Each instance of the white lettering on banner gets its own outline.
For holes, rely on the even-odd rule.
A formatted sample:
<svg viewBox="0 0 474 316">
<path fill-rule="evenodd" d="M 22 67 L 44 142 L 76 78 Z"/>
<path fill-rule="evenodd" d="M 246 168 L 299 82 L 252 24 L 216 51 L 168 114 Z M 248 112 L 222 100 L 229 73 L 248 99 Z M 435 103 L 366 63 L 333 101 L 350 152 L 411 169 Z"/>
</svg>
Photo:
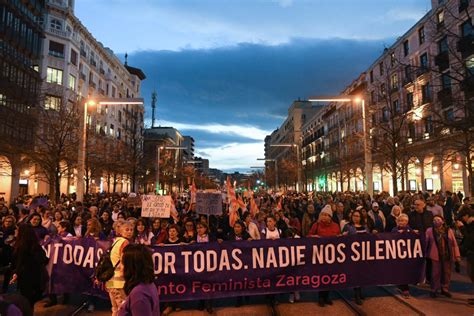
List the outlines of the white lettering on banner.
<svg viewBox="0 0 474 316">
<path fill-rule="evenodd" d="M 171 196 L 147 195 L 143 195 L 142 198 L 142 217 L 166 218 L 170 218 L 171 204 Z"/>
<path fill-rule="evenodd" d="M 157 274 L 162 274 L 160 273 L 167 274 L 176 274 L 175 264 L 176 260 L 175 254 L 173 253 L 165 253 L 163 259 L 163 255 L 161 253 L 155 252 L 152 256 L 154 263 L 154 273 Z"/>
<path fill-rule="evenodd" d="M 369 241 L 356 242 L 356 241 L 351 244 L 351 252 L 352 250 L 351 260 L 355 262 L 360 261 L 386 260 L 395 259 L 414 259 L 423 257 L 421 242 L 419 239 L 414 240 L 414 244 L 410 239 L 401 239 L 397 240 L 375 240 L 374 250 L 372 247 L 373 244 Z"/>
<path fill-rule="evenodd" d="M 297 246 L 292 246 L 288 247 L 284 246 L 276 247 L 279 249 L 275 252 L 275 247 L 271 247 L 267 249 L 267 253 L 264 252 L 265 248 L 252 248 L 252 265 L 254 269 L 256 268 L 283 267 L 289 266 L 285 262 L 291 262 L 291 266 L 305 265 L 305 254 L 306 246 L 302 245 Z"/>
<path fill-rule="evenodd" d="M 344 262 L 346 258 L 344 251 L 346 245 L 341 243 L 337 245 L 332 244 L 324 245 L 313 245 L 313 249 L 312 264 L 326 264 L 324 263 L 330 264 L 334 263 L 337 259 L 338 264 Z M 337 255 L 336 253 L 337 250 Z"/>
</svg>

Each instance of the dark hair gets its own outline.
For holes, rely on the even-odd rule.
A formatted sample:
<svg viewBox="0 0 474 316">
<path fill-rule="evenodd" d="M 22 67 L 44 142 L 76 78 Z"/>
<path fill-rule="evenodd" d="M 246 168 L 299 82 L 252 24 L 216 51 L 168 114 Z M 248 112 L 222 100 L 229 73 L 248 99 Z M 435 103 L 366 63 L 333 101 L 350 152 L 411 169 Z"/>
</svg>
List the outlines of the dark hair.
<svg viewBox="0 0 474 316">
<path fill-rule="evenodd" d="M 361 209 L 356 209 L 358 210 L 353 210 L 351 214 L 350 215 L 349 221 L 352 226 L 354 223 L 352 219 L 352 218 L 355 213 L 359 213 L 360 217 L 360 224 L 364 226 L 366 225 L 365 220 L 362 215 Z"/>
<path fill-rule="evenodd" d="M 123 249 L 122 262 L 124 269 L 124 276 L 125 282 L 124 289 L 126 294 L 129 295 L 133 288 L 141 283 L 152 283 L 154 280 L 154 276 L 153 261 L 151 251 L 146 246 L 139 244 L 129 244 Z"/>
<path fill-rule="evenodd" d="M 250 212 L 249 211 L 245 211 L 242 216 L 243 221 L 244 220 L 249 216 L 251 216 Z"/>
<path fill-rule="evenodd" d="M 70 224 L 69 221 L 65 220 L 63 220 L 59 223 L 59 227 L 60 226 L 66 230 L 67 232 L 70 228 Z"/>
<path fill-rule="evenodd" d="M 140 217 L 135 223 L 134 228 L 134 235 L 132 235 L 136 238 L 138 235 L 139 234 L 137 226 L 139 225 L 137 224 L 141 224 L 145 227 L 144 231 L 148 236 L 149 229 L 148 220 L 145 218 Z"/>
<path fill-rule="evenodd" d="M 21 223 L 18 227 L 18 235 L 17 239 L 15 243 L 15 250 L 18 254 L 18 252 L 30 251 L 34 246 L 39 244 L 38 238 L 33 228 L 30 224 L 25 223 Z"/>
<path fill-rule="evenodd" d="M 28 223 L 31 223 L 32 219 L 37 216 L 38 218 L 39 216 L 40 221 L 38 226 L 41 226 L 42 224 L 42 218 L 41 214 L 40 214 L 36 212 L 35 212 L 33 213 L 32 213 L 28 220 Z"/>
</svg>

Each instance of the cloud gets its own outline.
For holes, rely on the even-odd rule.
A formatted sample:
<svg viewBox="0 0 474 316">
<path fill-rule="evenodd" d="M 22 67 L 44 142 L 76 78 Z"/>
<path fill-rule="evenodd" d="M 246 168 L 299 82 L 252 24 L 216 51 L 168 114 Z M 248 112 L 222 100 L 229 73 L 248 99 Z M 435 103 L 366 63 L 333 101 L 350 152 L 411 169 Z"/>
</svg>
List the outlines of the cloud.
<svg viewBox="0 0 474 316">
<path fill-rule="evenodd" d="M 241 168 L 248 169 L 252 166 L 258 165 L 256 159 L 264 156 L 264 146 L 263 142 L 255 142 L 247 144 L 235 143 L 225 144 L 224 146 L 205 148 L 197 148 L 197 151 L 207 153 L 211 157 L 213 162 L 211 167 L 226 170 L 233 170 Z"/>
<path fill-rule="evenodd" d="M 272 131 L 263 130 L 253 126 L 239 125 L 224 125 L 216 123 L 204 124 L 193 124 L 167 121 L 159 120 L 158 124 L 162 126 L 171 126 L 181 131 L 201 131 L 213 134 L 227 134 L 237 136 L 242 138 L 246 138 L 254 140 L 262 140 Z"/>
</svg>

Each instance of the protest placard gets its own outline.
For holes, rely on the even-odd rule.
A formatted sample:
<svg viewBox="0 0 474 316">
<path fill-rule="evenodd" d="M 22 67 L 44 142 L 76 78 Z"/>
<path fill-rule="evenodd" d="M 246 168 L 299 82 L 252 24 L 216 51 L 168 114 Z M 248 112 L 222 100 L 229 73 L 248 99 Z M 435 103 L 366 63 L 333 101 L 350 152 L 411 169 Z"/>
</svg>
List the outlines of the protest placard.
<svg viewBox="0 0 474 316">
<path fill-rule="evenodd" d="M 196 211 L 198 214 L 217 215 L 222 215 L 222 197 L 221 193 L 198 192 L 197 191 L 196 202 Z"/>
<path fill-rule="evenodd" d="M 165 218 L 170 218 L 171 202 L 171 197 L 169 196 L 147 195 L 143 195 L 142 198 L 142 217 Z"/>
<path fill-rule="evenodd" d="M 142 201 L 140 196 L 136 196 L 137 195 L 133 196 L 129 196 L 127 199 L 127 206 L 130 207 L 140 207 L 142 205 Z"/>
</svg>

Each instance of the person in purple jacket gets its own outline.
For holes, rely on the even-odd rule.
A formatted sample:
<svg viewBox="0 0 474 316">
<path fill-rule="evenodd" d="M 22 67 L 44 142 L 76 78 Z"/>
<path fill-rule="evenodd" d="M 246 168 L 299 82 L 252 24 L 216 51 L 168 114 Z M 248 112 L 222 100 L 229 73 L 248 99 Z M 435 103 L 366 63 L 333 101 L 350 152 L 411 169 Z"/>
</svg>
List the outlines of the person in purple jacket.
<svg viewBox="0 0 474 316">
<path fill-rule="evenodd" d="M 124 248 L 122 256 L 122 261 L 124 272 L 124 277 L 125 281 L 124 290 L 128 297 L 121 306 L 118 313 L 119 316 L 130 316 L 134 315 L 147 316 L 160 316 L 160 310 L 158 292 L 154 280 L 154 275 L 152 255 L 150 251 L 146 246 L 139 244 L 129 244 Z"/>
</svg>

